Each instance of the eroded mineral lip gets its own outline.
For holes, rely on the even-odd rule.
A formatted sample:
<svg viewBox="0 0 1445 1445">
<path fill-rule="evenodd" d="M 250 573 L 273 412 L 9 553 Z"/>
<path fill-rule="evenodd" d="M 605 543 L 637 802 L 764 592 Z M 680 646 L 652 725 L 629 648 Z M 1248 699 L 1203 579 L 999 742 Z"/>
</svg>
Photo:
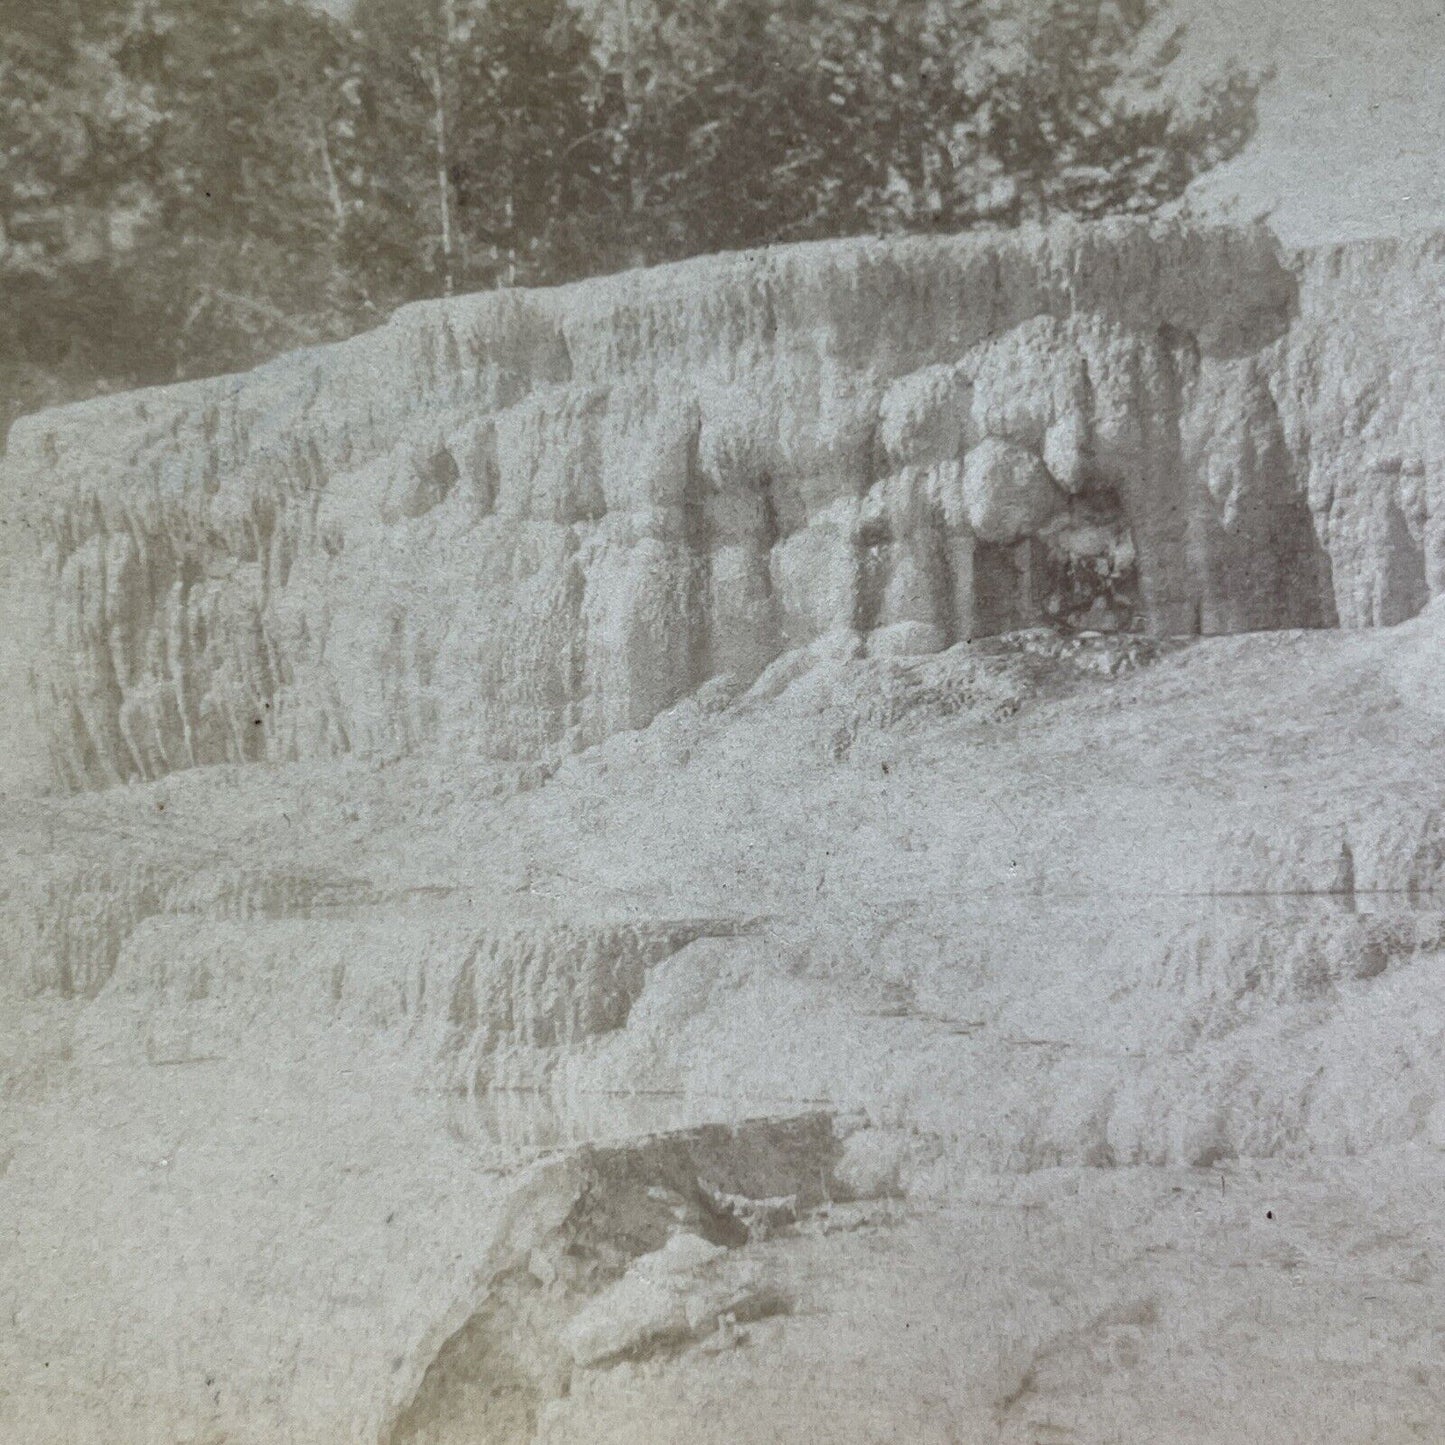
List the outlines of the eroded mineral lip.
<svg viewBox="0 0 1445 1445">
<path fill-rule="evenodd" d="M 573 1374 L 623 1361 L 646 1361 L 750 1321 L 787 1313 L 793 1303 L 787 1286 L 747 1249 L 751 1240 L 767 1236 L 760 1222 L 769 1210 L 789 1227 L 848 1191 L 835 1174 L 850 1125 L 816 1113 L 675 1131 L 610 1146 L 587 1145 L 531 1170 L 518 1182 L 469 1295 L 439 1314 L 409 1359 L 378 1431 L 381 1445 L 459 1438 L 496 1443 L 533 1437 L 541 1408 L 567 1393 Z"/>
</svg>

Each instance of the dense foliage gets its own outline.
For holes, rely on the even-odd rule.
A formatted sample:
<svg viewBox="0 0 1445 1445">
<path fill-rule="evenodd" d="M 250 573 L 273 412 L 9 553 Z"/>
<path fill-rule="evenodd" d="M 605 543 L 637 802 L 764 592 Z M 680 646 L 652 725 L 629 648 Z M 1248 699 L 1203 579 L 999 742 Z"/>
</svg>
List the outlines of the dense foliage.
<svg viewBox="0 0 1445 1445">
<path fill-rule="evenodd" d="M 1179 195 L 1196 173 L 1239 148 L 1252 121 L 1252 92 L 1240 74 L 1223 74 L 1184 105 L 1160 83 L 1172 41 L 1145 0 L 592 0 L 358 0 L 346 22 L 285 0 L 0 0 L 0 424 L 22 409 L 90 391 L 242 367 L 285 347 L 350 334 L 405 299 L 492 286 L 542 283 L 710 250 L 852 233 L 961 228 L 1050 216 L 1146 210 Z"/>
</svg>

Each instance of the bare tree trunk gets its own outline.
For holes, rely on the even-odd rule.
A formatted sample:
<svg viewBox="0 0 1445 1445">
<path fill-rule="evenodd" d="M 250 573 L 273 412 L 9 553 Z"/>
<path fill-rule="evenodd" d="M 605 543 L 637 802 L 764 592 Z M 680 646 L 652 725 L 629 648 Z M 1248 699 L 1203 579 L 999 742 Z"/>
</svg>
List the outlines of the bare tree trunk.
<svg viewBox="0 0 1445 1445">
<path fill-rule="evenodd" d="M 434 108 L 436 171 L 443 268 L 443 286 L 445 295 L 452 296 L 454 288 L 454 261 L 449 170 L 447 114 L 442 55 L 439 49 L 432 73 Z"/>
<path fill-rule="evenodd" d="M 622 0 L 621 10 L 622 22 L 623 91 L 627 138 L 627 178 L 628 212 L 627 216 L 628 246 L 632 265 L 646 264 L 645 248 L 638 241 L 636 229 L 645 208 L 645 189 L 636 154 L 637 139 L 641 133 L 640 98 L 637 70 L 637 48 L 634 9 L 635 0 Z"/>
<path fill-rule="evenodd" d="M 517 259 L 515 225 L 515 176 L 509 171 L 508 190 L 505 208 L 505 217 L 507 240 L 507 258 L 506 285 L 510 288 L 516 286 L 517 272 Z"/>
<path fill-rule="evenodd" d="M 441 27 L 432 72 L 434 104 L 436 167 L 443 268 L 444 295 L 453 295 L 455 280 L 455 262 L 451 197 L 449 144 L 449 121 L 447 105 L 447 73 L 456 36 L 455 0 L 441 0 Z"/>
<path fill-rule="evenodd" d="M 339 237 L 345 218 L 345 209 L 337 175 L 334 166 L 327 137 L 325 120 L 323 118 L 318 125 L 319 152 L 329 200 L 333 215 L 335 236 Z"/>
</svg>

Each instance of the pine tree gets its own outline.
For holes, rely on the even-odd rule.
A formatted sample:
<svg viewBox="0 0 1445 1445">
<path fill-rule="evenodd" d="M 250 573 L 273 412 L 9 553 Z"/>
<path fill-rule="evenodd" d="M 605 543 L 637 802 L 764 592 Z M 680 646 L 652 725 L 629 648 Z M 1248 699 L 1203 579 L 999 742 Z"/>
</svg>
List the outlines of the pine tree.
<svg viewBox="0 0 1445 1445">
<path fill-rule="evenodd" d="M 461 93 L 454 174 L 460 220 L 469 248 L 468 276 L 475 282 L 513 284 L 563 279 L 588 268 L 587 217 L 607 205 L 598 180 L 601 135 L 597 123 L 591 40 L 566 0 L 493 0 L 475 13 L 460 57 Z"/>
<path fill-rule="evenodd" d="M 343 35 L 325 18 L 284 0 L 147 0 L 126 61 L 162 97 L 165 117 L 151 155 L 149 225 L 131 266 L 131 281 L 167 319 L 178 375 L 248 365 L 280 348 L 346 334 L 365 316 L 364 287 L 348 275 L 344 256 L 350 211 L 348 153 L 355 126 L 355 74 Z"/>
<path fill-rule="evenodd" d="M 1176 44 L 1151 0 L 612 0 L 579 11 L 573 0 L 359 0 L 349 23 L 289 0 L 0 0 L 0 332 L 0 424 L 18 409 L 87 391 L 245 367 L 280 349 L 348 334 L 410 299 L 487 286 L 540 284 L 713 250 L 868 232 L 880 234 L 1148 210 L 1180 194 L 1196 174 L 1242 146 L 1253 120 L 1253 86 L 1237 71 L 1219 75 L 1185 108 L 1162 82 Z"/>
<path fill-rule="evenodd" d="M 145 198 L 144 175 L 160 119 L 148 90 L 125 75 L 119 59 L 126 33 L 127 6 L 59 0 L 51 6 L 6 6 L 4 47 L 0 47 L 0 335 L 0 433 L 20 408 L 63 399 L 112 375 L 128 380 L 126 359 L 137 350 L 114 281 L 118 235 L 129 228 Z"/>
</svg>

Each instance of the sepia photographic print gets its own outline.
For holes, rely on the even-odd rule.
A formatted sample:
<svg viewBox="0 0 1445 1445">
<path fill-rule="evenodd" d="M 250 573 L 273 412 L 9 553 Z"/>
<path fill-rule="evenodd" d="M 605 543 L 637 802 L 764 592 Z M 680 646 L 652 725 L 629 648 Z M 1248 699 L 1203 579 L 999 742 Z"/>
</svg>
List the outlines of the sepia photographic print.
<svg viewBox="0 0 1445 1445">
<path fill-rule="evenodd" d="M 1438 1445 L 1445 1440 L 1445 17 L 1436 0 L 0 0 L 0 1445 Z"/>
</svg>

